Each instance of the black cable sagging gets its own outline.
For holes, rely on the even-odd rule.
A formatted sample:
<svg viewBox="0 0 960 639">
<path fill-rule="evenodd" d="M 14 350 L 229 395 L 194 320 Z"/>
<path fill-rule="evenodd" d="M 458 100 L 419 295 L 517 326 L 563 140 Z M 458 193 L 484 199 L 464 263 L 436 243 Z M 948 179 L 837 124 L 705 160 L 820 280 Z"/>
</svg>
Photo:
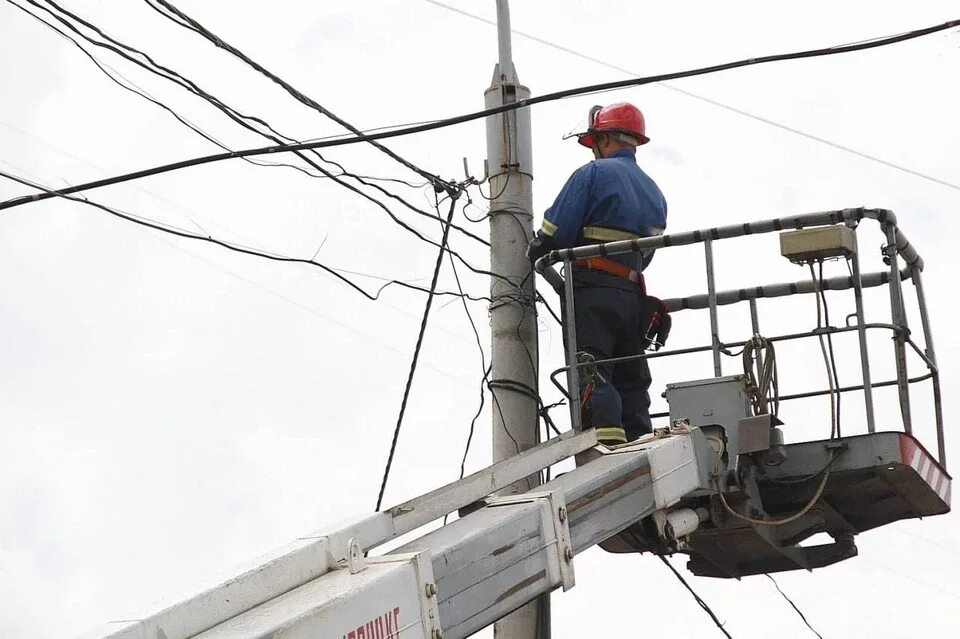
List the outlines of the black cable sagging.
<svg viewBox="0 0 960 639">
<path fill-rule="evenodd" d="M 202 89 L 194 82 L 173 70 L 158 64 L 148 55 L 111 37 L 94 24 L 50 2 L 50 4 L 65 14 L 108 40 L 110 44 L 99 42 L 88 37 L 62 17 L 30 0 L 25 0 L 36 7 L 42 9 L 89 43 L 109 50 L 149 72 L 184 88 L 213 105 L 236 123 L 253 132 L 279 142 L 281 138 L 292 139 L 280 133 L 264 120 L 254 116 L 244 115 Z M 111 81 L 162 108 L 200 135 L 224 148 L 218 141 L 190 123 L 164 104 L 118 81 L 88 52 L 73 37 L 12 1 L 6 1 L 26 13 L 71 42 L 93 62 Z M 353 186 L 344 182 L 309 158 L 298 152 L 298 156 L 323 174 L 346 188 L 372 202 L 384 210 L 393 221 L 422 240 L 435 246 L 440 246 L 402 221 L 384 204 Z M 368 183 L 360 176 L 350 173 L 341 165 L 316 154 L 319 160 L 335 165 L 342 173 L 378 190 L 382 193 L 399 201 L 412 210 L 427 217 L 434 217 L 443 224 L 443 220 L 439 215 L 434 216 L 419 209 L 400 197 L 375 184 Z M 458 253 L 448 247 L 448 251 L 474 272 L 481 274 L 495 275 L 470 264 Z M 454 223 L 452 226 L 466 235 L 488 246 L 489 242 Z M 286 164 L 288 166 L 318 178 L 302 167 Z M 253 126 L 252 122 L 264 127 L 271 133 L 266 133 Z M 142 62 L 124 52 L 141 56 L 147 63 Z M 50 193 L 59 193 L 52 189 L 40 189 Z M 235 247 L 223 244 L 227 249 Z M 393 282 L 405 286 L 409 286 L 401 282 Z M 410 287 L 425 291 L 420 287 Z"/>
<path fill-rule="evenodd" d="M 97 41 L 84 34 L 66 19 L 32 0 L 24 0 L 36 7 L 43 10 L 90 44 L 112 51 L 126 60 L 161 78 L 172 82 L 208 102 L 237 124 L 272 141 L 280 143 L 284 140 L 296 142 L 294 139 L 279 132 L 264 119 L 240 113 L 177 71 L 156 63 L 149 55 L 108 35 L 96 25 L 48 0 L 55 9 L 106 39 L 107 43 Z M 420 240 L 437 247 L 441 246 L 396 216 L 384 203 L 341 179 L 344 175 L 354 179 L 365 186 L 374 188 L 383 194 L 402 203 L 407 208 L 425 217 L 438 220 L 443 225 L 444 221 L 440 214 L 432 215 L 411 204 L 402 197 L 366 180 L 375 179 L 350 173 L 340 164 L 325 158 L 315 151 L 313 152 L 319 160 L 337 167 L 342 174 L 337 175 L 321 166 L 303 153 L 296 151 L 297 156 L 326 177 L 379 207 L 399 226 Z M 178 120 L 205 138 L 224 148 L 220 143 L 198 128 L 192 125 L 167 106 L 138 91 L 125 86 L 107 73 L 94 57 L 69 35 L 18 5 L 9 0 L 7 1 L 69 40 L 94 62 L 110 79 L 169 112 Z M 501 279 L 509 283 L 509 279 L 472 265 L 463 256 L 448 246 L 446 250 L 474 273 Z M 451 222 L 453 228 L 486 246 L 490 245 L 488 241 L 464 228 Z M 299 170 L 313 177 L 320 177 L 301 167 L 283 163 L 279 164 Z M 47 193 L 58 195 L 72 189 L 55 190 L 46 188 Z M 146 62 L 139 60 L 133 56 L 141 56 Z M 256 127 L 263 126 L 266 132 Z M 426 290 L 419 287 L 412 287 L 418 290 Z"/>
<path fill-rule="evenodd" d="M 706 602 L 697 594 L 683 577 L 663 555 L 657 555 L 662 562 L 671 570 L 676 577 L 692 595 L 697 603 L 711 618 L 716 625 L 727 638 L 733 639 L 729 633 Z"/>
<path fill-rule="evenodd" d="M 486 384 L 492 371 L 492 363 L 488 366 L 486 362 L 482 341 L 478 330 L 465 299 L 461 298 L 464 313 L 475 337 L 483 372 L 480 387 L 480 401 L 476 412 L 470 423 L 468 434 L 461 462 L 459 475 L 458 479 L 463 479 L 465 472 L 465 466 L 474 436 L 476 423 L 482 413 L 485 403 Z M 458 289 L 462 294 L 463 288 L 455 263 L 448 253 L 449 262 Z M 439 216 L 440 201 L 435 190 L 434 194 L 435 208 Z M 444 517 L 444 525 L 448 518 Z"/>
<path fill-rule="evenodd" d="M 231 251 L 272 261 L 304 264 L 321 269 L 344 283 L 371 301 L 377 301 L 385 289 L 391 286 L 398 286 L 438 296 L 460 296 L 460 294 L 446 291 L 436 291 L 398 280 L 389 280 L 374 293 L 370 293 L 335 269 L 313 259 L 289 257 L 223 241 L 208 235 L 201 235 L 178 228 L 166 225 L 141 217 L 92 201 L 80 196 L 62 195 L 61 198 L 94 207 L 120 219 L 178 237 L 209 243 Z M 47 193 L 53 190 L 28 180 L 0 170 L 0 176 Z M 489 297 L 463 294 L 463 298 L 473 301 L 492 301 Z"/>
<path fill-rule="evenodd" d="M 44 11 L 85 41 L 94 46 L 106 49 L 152 74 L 177 85 L 209 103 L 237 124 L 277 144 L 288 144 L 299 143 L 295 138 L 281 133 L 262 118 L 242 113 L 177 71 L 158 63 L 149 55 L 110 36 L 95 24 L 49 0 L 46 2 L 61 15 L 33 0 L 24 0 L 33 6 Z M 442 220 L 413 205 L 398 195 L 368 181 L 376 179 L 351 173 L 340 164 L 324 157 L 314 150 L 313 154 L 319 160 L 335 167 L 340 171 L 339 175 L 321 166 L 303 152 L 293 151 L 296 156 L 327 178 L 368 200 L 382 209 L 394 222 L 423 241 L 437 245 L 412 227 L 401 220 L 382 202 L 340 179 L 345 176 L 402 203 L 407 208 L 420 215 Z M 167 111 L 183 124 L 206 139 L 228 152 L 232 151 L 208 134 L 188 122 L 167 106 L 141 92 L 125 86 L 106 72 L 96 59 L 71 37 L 12 1 L 7 1 L 71 41 L 113 81 Z M 70 18 L 103 38 L 105 42 L 98 41 L 83 33 L 64 16 Z M 456 230 L 488 247 L 489 242 L 455 223 Z M 321 177 L 304 168 L 289 164 L 281 163 L 277 165 L 295 169 L 315 178 Z"/>
<path fill-rule="evenodd" d="M 800 617 L 805 624 L 819 639 L 823 639 L 823 637 L 809 622 L 804 614 L 799 608 L 783 591 L 775 579 L 769 574 L 764 575 L 773 582 L 777 590 L 780 594 L 790 605 Z"/>
<path fill-rule="evenodd" d="M 82 46 L 79 41 L 60 28 L 28 10 L 12 0 L 5 0 L 12 6 L 33 18 L 72 44 L 101 71 L 101 73 L 119 87 L 147 101 L 164 110 L 184 126 L 225 151 L 231 151 L 229 147 L 201 128 L 188 120 L 166 104 L 152 97 L 142 88 L 123 76 L 123 81 L 114 75 L 105 64 Z M 315 178 L 327 178 L 325 175 L 312 173 L 304 167 L 282 162 L 259 161 L 248 158 L 243 158 L 245 162 L 264 167 L 283 167 L 296 170 Z M 121 54 L 111 47 L 95 41 L 76 30 L 71 29 L 86 41 L 95 46 L 100 46 Z M 368 176 L 357 176 L 369 180 L 396 181 L 416 189 L 419 185 L 413 185 L 401 180 Z M 126 58 L 145 69 L 168 80 L 181 84 L 172 78 L 160 74 L 138 61 Z M 139 53 L 148 59 L 148 56 L 117 41 L 110 39 L 119 46 L 126 48 L 130 51 Z M 243 118 L 251 117 L 234 112 L 237 116 Z M 52 15 L 48 8 L 39 7 Z M 91 29 L 99 32 L 96 26 L 91 25 Z M 323 159 L 341 168 L 339 164 Z M 205 96 L 190 90 L 200 97 Z"/>
<path fill-rule="evenodd" d="M 150 7 L 168 19 L 195 32 L 208 40 L 218 47 L 230 53 L 281 87 L 299 102 L 319 112 L 358 136 L 364 135 L 362 131 L 306 95 L 278 76 L 268 70 L 232 45 L 222 39 L 191 17 L 166 0 L 145 0 Z M 435 175 L 417 166 L 376 141 L 369 140 L 372 145 L 399 163 L 436 185 L 451 188 L 452 184 L 445 182 Z M 157 4 L 165 8 L 167 12 L 162 11 Z"/>
<path fill-rule="evenodd" d="M 897 35 L 854 44 L 753 58 L 688 70 L 579 87 L 528 98 L 496 107 L 410 127 L 337 139 L 256 148 L 192 158 L 78 185 L 50 194 L 38 194 L 14 198 L 0 203 L 1 210 L 65 194 L 94 189 L 177 170 L 225 160 L 279 153 L 327 148 L 381 140 L 444 128 L 518 109 L 571 97 L 682 78 L 693 77 L 733 69 L 774 62 L 842 54 L 890 45 L 960 26 L 960 20 L 953 20 L 941 24 Z"/>
<path fill-rule="evenodd" d="M 378 496 L 375 511 L 380 511 L 394 457 L 403 420 L 424 337 L 431 308 L 445 252 L 445 248 L 449 236 L 450 224 L 454 214 L 456 205 L 456 197 L 452 197 L 449 211 L 441 242 L 441 249 L 438 254 L 432 277 L 429 294 L 427 298 L 408 376 L 395 429 Z"/>
</svg>

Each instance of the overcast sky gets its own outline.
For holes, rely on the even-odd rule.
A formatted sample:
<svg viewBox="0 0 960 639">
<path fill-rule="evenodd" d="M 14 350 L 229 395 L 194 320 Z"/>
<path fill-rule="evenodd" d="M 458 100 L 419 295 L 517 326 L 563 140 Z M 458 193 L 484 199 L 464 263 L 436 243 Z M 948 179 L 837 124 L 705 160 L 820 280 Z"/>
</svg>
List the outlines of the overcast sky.
<svg viewBox="0 0 960 639">
<path fill-rule="evenodd" d="M 147 605 L 304 534 L 373 509 L 425 296 L 393 286 L 373 303 L 328 274 L 304 265 L 270 262 L 138 227 L 81 203 L 50 201 L 0 212 L 0 632 L 3 637 L 68 637 Z M 562 135 L 576 127 L 591 104 L 629 99 L 646 112 L 650 142 L 637 157 L 669 199 L 669 232 L 861 205 L 891 208 L 926 261 L 925 281 L 942 372 L 948 452 L 960 443 L 953 427 L 960 412 L 960 344 L 956 336 L 957 233 L 960 229 L 960 34 L 953 30 L 895 46 L 844 56 L 776 64 L 536 106 L 532 111 L 536 224 L 569 173 L 590 157 Z M 432 119 L 478 110 L 497 56 L 494 27 L 422 0 L 252 3 L 184 0 L 177 6 L 360 129 Z M 386 277 L 428 286 L 436 250 L 393 223 L 379 206 L 330 182 L 292 170 L 231 161 L 90 192 L 90 199 L 197 233 L 334 266 L 372 292 Z M 57 188 L 218 150 L 165 111 L 109 81 L 75 46 L 6 1 L 0 5 L 0 169 Z M 661 2 L 513 1 L 513 28 L 643 76 L 749 57 L 847 43 L 958 18 L 956 2 Z M 824 637 L 950 636 L 960 631 L 960 524 L 952 515 L 896 524 L 858 536 L 859 557 L 816 572 L 778 575 L 779 582 Z M 441 297 L 434 306 L 385 502 L 396 503 L 456 479 L 483 372 L 475 337 L 459 300 Z M 238 61 L 136 1 L 66 0 L 64 6 L 192 80 L 239 111 L 264 118 L 285 134 L 302 140 L 344 132 Z M 614 556 L 595 549 L 576 558 L 577 588 L 554 596 L 554 636 L 720 636 L 717 628 L 654 557 Z M 724 581 L 689 577 L 735 638 L 813 636 L 765 577 Z M 390 147 L 417 164 L 448 179 L 482 172 L 485 138 L 481 121 L 388 142 Z M 627 77 L 624 72 L 515 36 L 514 57 L 521 80 L 536 94 Z M 202 101 L 99 48 L 95 57 L 233 149 L 267 144 Z M 720 288 L 804 279 L 806 272 L 780 259 L 775 235 L 717 247 Z M 647 274 L 650 289 L 663 298 L 705 292 L 701 252 L 661 251 Z M 825 374 L 814 343 L 777 353 L 785 393 L 825 387 Z M 816 322 L 812 298 L 760 302 L 762 332 L 770 334 L 809 330 Z M 367 145 L 323 153 L 357 174 L 422 181 Z M 829 435 L 829 407 L 816 401 L 783 407 L 791 441 Z M 558 397 L 545 375 L 563 364 L 559 328 L 546 314 L 540 320 L 542 391 L 549 404 Z M 656 385 L 711 376 L 710 357 L 654 366 Z M 705 344 L 709 334 L 704 313 L 678 313 L 673 345 Z M 468 459 L 468 472 L 490 463 L 489 411 L 484 409 Z M 913 392 L 918 436 L 934 449 L 929 387 Z M 723 339 L 743 339 L 751 332 L 744 308 L 721 312 Z M 860 239 L 867 271 L 880 269 L 878 228 L 865 224 Z M 757 120 L 762 118 L 948 183 L 943 185 Z M 431 238 L 439 239 L 439 225 L 392 201 L 390 211 Z M 859 383 L 854 341 L 839 340 L 841 382 Z M 451 245 L 479 267 L 488 265 L 484 245 L 454 232 Z M 876 379 L 893 373 L 888 337 L 872 339 Z M 900 414 L 890 393 L 879 393 L 880 427 L 897 429 Z M 846 433 L 864 431 L 860 395 L 844 401 Z M 384 183 L 424 210 L 432 211 L 431 190 Z M 485 304 L 468 304 L 487 353 L 489 334 Z M 495 3 L 449 0 L 449 4 L 492 20 Z M 488 281 L 459 267 L 465 291 L 484 296 Z M 885 298 L 875 293 L 866 300 L 872 321 L 889 319 Z M 846 296 L 830 295 L 835 325 L 853 308 Z M 0 200 L 33 191 L 0 178 Z M 485 203 L 474 188 L 467 216 L 482 217 Z M 458 222 L 484 237 L 488 228 L 458 215 Z M 457 288 L 448 263 L 439 288 Z"/>
</svg>

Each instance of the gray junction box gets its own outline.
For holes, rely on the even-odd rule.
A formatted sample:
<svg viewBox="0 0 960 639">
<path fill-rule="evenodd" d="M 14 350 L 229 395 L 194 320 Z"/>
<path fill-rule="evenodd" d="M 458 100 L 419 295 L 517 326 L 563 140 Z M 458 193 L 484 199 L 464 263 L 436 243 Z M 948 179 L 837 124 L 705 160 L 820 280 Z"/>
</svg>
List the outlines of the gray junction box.
<svg viewBox="0 0 960 639">
<path fill-rule="evenodd" d="M 671 423 L 681 420 L 688 420 L 691 427 L 698 428 L 717 426 L 724 430 L 731 469 L 735 467 L 737 455 L 741 452 L 739 427 L 741 420 L 751 415 L 749 397 L 746 387 L 746 378 L 742 375 L 735 375 L 666 385 L 665 396 L 670 408 L 670 417 Z"/>
</svg>

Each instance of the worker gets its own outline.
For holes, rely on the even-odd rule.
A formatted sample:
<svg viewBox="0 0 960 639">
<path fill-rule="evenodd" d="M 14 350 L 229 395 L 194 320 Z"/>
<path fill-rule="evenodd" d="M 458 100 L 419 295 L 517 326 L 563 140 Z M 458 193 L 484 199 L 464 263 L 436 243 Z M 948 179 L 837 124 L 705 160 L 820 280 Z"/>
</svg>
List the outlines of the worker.
<svg viewBox="0 0 960 639">
<path fill-rule="evenodd" d="M 575 134 L 580 144 L 592 150 L 595 159 L 575 171 L 564 185 L 552 206 L 545 212 L 542 227 L 528 246 L 528 256 L 532 261 L 555 249 L 660 235 L 666 227 L 667 204 L 658 186 L 636 163 L 636 148 L 648 142 L 643 112 L 630 103 L 620 103 L 590 109 L 587 131 Z M 573 261 L 573 274 L 575 316 L 578 356 L 598 360 L 638 354 L 644 350 L 640 315 L 645 293 L 642 273 L 654 256 L 651 251 Z M 651 431 L 649 387 L 651 378 L 646 358 L 615 364 L 580 367 L 580 394 L 584 403 L 581 415 L 584 428 L 595 427 L 598 442 L 609 445 L 629 442 Z"/>
</svg>

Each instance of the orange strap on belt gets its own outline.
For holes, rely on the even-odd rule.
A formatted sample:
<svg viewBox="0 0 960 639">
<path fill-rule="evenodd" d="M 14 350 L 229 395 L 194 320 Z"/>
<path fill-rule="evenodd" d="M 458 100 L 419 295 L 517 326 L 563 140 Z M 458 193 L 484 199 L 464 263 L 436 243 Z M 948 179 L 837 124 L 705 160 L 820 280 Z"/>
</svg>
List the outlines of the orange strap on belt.
<svg viewBox="0 0 960 639">
<path fill-rule="evenodd" d="M 629 280 L 635 283 L 643 294 L 645 294 L 645 282 L 642 273 L 634 270 L 625 265 L 603 257 L 593 257 L 575 260 L 571 263 L 575 266 L 603 271 Z"/>
</svg>

